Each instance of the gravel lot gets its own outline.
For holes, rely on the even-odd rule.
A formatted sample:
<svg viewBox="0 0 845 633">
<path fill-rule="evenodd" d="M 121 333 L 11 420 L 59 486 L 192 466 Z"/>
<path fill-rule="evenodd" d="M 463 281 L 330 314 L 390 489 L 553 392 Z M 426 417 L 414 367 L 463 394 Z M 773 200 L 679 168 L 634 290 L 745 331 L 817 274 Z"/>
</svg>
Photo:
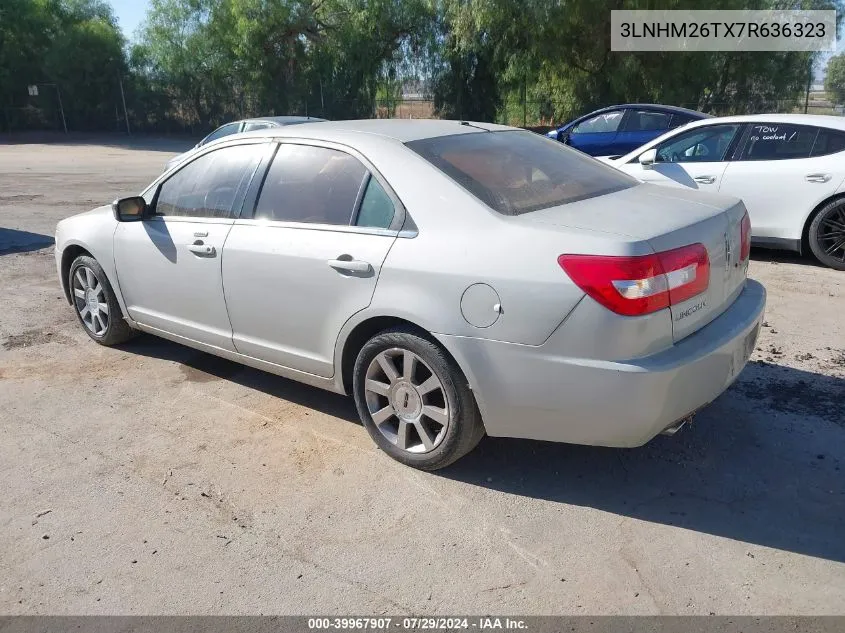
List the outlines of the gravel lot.
<svg viewBox="0 0 845 633">
<path fill-rule="evenodd" d="M 144 335 L 117 350 L 97 346 L 86 337 L 61 295 L 53 260 L 52 238 L 57 220 L 143 188 L 186 143 L 141 140 L 133 143 L 0 144 L 0 483 L 0 614 L 38 614 L 415 613 L 616 614 L 845 614 L 845 275 L 790 255 L 754 251 L 750 274 L 769 289 L 767 321 L 751 363 L 733 387 L 674 438 L 659 437 L 642 449 L 616 450 L 486 438 L 473 454 L 446 470 L 431 475 L 405 468 L 374 449 L 349 400 Z"/>
</svg>

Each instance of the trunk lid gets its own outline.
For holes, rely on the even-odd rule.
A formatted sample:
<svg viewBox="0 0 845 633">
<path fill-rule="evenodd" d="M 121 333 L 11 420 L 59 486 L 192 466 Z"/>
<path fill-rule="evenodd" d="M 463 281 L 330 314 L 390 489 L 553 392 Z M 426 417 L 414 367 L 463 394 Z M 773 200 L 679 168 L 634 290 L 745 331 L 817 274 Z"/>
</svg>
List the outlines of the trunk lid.
<svg viewBox="0 0 845 633">
<path fill-rule="evenodd" d="M 706 291 L 670 308 L 674 342 L 678 341 L 703 327 L 724 312 L 736 298 L 744 285 L 747 271 L 747 261 L 740 264 L 740 224 L 745 211 L 743 203 L 735 198 L 692 190 L 674 189 L 653 185 L 643 184 L 614 193 L 522 215 L 519 219 L 535 223 L 602 231 L 647 242 L 656 253 L 701 242 L 707 250 L 710 268 L 709 284 Z"/>
</svg>

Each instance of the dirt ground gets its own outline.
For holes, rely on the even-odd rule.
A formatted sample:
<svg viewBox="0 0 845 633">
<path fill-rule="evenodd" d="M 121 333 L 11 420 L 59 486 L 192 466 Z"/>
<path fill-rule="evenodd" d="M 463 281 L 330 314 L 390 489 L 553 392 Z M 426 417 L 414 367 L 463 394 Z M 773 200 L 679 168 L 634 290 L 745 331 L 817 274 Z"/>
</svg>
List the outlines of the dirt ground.
<svg viewBox="0 0 845 633">
<path fill-rule="evenodd" d="M 87 339 L 61 295 L 53 260 L 52 238 L 57 220 L 143 188 L 185 143 L 152 142 L 0 144 L 0 614 L 458 614 L 844 614 L 845 599 L 845 275 L 794 256 L 754 251 L 750 275 L 766 284 L 770 300 L 758 350 L 735 386 L 699 415 L 692 427 L 638 449 L 618 450 L 486 438 L 470 457 L 432 475 L 401 466 L 375 449 L 348 400 L 144 335 L 117 350 L 101 347 Z"/>
</svg>

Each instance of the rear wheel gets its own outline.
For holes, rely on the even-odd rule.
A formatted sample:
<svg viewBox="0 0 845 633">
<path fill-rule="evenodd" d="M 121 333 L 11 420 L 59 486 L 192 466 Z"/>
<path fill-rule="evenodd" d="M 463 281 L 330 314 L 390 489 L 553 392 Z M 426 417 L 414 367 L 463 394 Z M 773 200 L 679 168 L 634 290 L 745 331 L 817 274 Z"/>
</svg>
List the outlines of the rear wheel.
<svg viewBox="0 0 845 633">
<path fill-rule="evenodd" d="M 454 361 L 435 343 L 409 330 L 395 329 L 376 335 L 363 346 L 356 360 L 353 378 L 353 390 L 357 408 L 364 425 L 378 446 L 395 459 L 407 465 L 424 470 L 435 470 L 451 464 L 474 448 L 484 435 L 483 424 L 467 380 Z"/>
<path fill-rule="evenodd" d="M 845 270 L 845 199 L 839 199 L 831 202 L 825 206 L 817 213 L 810 226 L 808 232 L 809 242 L 812 252 L 821 263 L 835 269 Z"/>
<path fill-rule="evenodd" d="M 73 304 L 77 317 L 88 335 L 96 342 L 107 346 L 119 344 L 131 338 L 135 333 L 125 321 L 113 290 L 102 268 L 96 260 L 89 256 L 79 256 L 71 264 L 68 281 Z"/>
</svg>

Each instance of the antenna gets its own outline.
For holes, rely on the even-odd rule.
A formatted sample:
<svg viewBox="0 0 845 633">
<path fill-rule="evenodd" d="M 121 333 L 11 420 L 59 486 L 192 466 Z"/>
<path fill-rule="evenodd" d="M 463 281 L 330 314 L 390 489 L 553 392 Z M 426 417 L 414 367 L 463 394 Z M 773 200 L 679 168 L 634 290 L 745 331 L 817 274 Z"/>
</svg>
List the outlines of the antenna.
<svg viewBox="0 0 845 633">
<path fill-rule="evenodd" d="M 464 120 L 460 120 L 459 123 L 460 125 L 465 126 L 471 127 L 487 132 L 491 132 L 491 130 L 479 126 Z"/>
</svg>

